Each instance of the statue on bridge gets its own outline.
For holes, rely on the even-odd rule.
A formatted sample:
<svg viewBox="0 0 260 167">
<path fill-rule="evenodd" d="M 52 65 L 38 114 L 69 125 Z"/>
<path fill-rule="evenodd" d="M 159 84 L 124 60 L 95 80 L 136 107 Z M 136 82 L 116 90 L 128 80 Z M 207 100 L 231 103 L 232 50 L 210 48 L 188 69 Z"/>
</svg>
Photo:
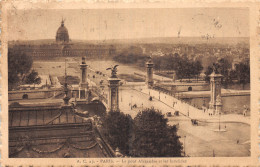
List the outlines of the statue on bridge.
<svg viewBox="0 0 260 167">
<path fill-rule="evenodd" d="M 213 68 L 212 66 L 213 69 L 213 73 L 214 71 L 217 75 L 219 72 L 219 66 L 215 63 L 213 63 Z"/>
<path fill-rule="evenodd" d="M 117 67 L 120 65 L 115 65 L 113 68 L 113 66 L 110 68 L 105 69 L 107 70 L 111 70 L 111 78 L 117 78 Z"/>
<path fill-rule="evenodd" d="M 152 63 L 152 57 L 151 56 L 147 56 L 148 60 L 148 63 Z"/>
</svg>

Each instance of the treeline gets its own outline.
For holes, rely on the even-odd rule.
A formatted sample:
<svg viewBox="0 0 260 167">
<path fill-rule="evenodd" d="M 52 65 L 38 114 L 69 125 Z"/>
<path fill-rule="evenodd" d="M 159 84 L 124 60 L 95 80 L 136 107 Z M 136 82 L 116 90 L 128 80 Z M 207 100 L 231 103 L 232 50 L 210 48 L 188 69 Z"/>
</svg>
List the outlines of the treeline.
<svg viewBox="0 0 260 167">
<path fill-rule="evenodd" d="M 201 62 L 189 59 L 187 55 L 186 54 L 182 55 L 180 55 L 177 53 L 173 54 L 166 54 L 162 56 L 153 57 L 154 66 L 155 70 L 173 70 L 175 71 L 178 78 L 180 79 L 189 78 L 187 79 L 198 77 L 203 69 Z M 143 52 L 141 48 L 133 46 L 129 48 L 124 50 L 112 59 L 115 61 L 125 64 L 132 64 L 136 65 L 140 67 L 144 67 L 148 57 L 148 55 L 143 54 Z"/>
<path fill-rule="evenodd" d="M 23 52 L 18 50 L 16 51 L 9 49 L 8 52 L 8 88 L 9 90 L 17 87 L 18 85 L 23 84 L 40 84 L 41 82 L 41 80 L 36 71 L 32 69 L 33 60 L 31 56 L 29 56 Z"/>
<path fill-rule="evenodd" d="M 130 47 L 125 49 L 119 53 L 115 56 L 114 55 L 113 60 L 123 64 L 132 64 L 136 65 L 140 67 L 144 67 L 147 59 L 148 55 L 143 54 L 143 52 L 141 48 L 140 47 L 132 46 Z"/>
<path fill-rule="evenodd" d="M 188 56 L 185 54 L 181 56 L 177 53 L 173 54 L 170 54 L 159 57 L 155 57 L 153 58 L 155 67 L 155 70 L 160 70 L 158 71 L 165 70 L 173 70 L 176 72 L 176 76 L 181 80 L 181 79 L 185 79 L 198 78 L 203 68 L 200 61 L 196 61 L 188 59 Z"/>
<path fill-rule="evenodd" d="M 177 135 L 177 126 L 171 126 L 167 124 L 168 120 L 158 111 L 153 108 L 150 109 L 145 109 L 137 114 L 137 116 L 133 119 L 128 115 L 121 112 L 109 112 L 102 122 L 103 122 L 102 128 L 104 132 L 106 138 L 114 150 L 118 148 L 121 153 L 125 156 L 138 157 L 178 157 L 182 156 L 182 144 L 179 140 L 180 136 Z"/>
<path fill-rule="evenodd" d="M 152 58 L 154 63 L 154 67 L 156 71 L 170 70 L 174 70 L 179 80 L 184 79 L 198 78 L 203 70 L 203 67 L 200 61 L 192 59 L 186 54 L 180 55 L 177 53 L 173 54 L 166 54 L 163 56 L 155 56 Z M 222 83 L 224 86 L 231 85 L 235 83 L 244 85 L 250 82 L 250 65 L 249 60 L 243 61 L 236 64 L 233 69 L 232 66 L 233 59 L 228 58 L 224 58 L 218 59 L 215 63 L 211 63 L 205 70 L 205 80 L 209 82 L 210 77 L 209 76 L 213 71 L 213 65 L 217 69 L 217 73 L 223 74 Z M 145 69 L 145 64 L 148 59 L 148 55 L 143 54 L 143 50 L 139 47 L 135 46 L 130 47 L 125 49 L 112 59 L 123 64 L 132 64 L 140 67 Z"/>
</svg>

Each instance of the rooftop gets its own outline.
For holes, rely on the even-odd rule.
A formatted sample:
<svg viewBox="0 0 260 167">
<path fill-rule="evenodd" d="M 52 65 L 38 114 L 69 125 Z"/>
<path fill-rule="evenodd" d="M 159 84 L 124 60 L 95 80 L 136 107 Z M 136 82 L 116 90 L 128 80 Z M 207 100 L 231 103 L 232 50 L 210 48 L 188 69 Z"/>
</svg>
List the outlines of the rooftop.
<svg viewBox="0 0 260 167">
<path fill-rule="evenodd" d="M 107 151 L 107 146 L 101 138 L 102 138 L 93 125 L 93 118 L 88 116 L 86 112 L 80 116 L 68 106 L 64 107 L 46 107 L 42 109 L 36 106 L 33 108 L 21 108 L 18 110 L 15 109 L 9 110 L 9 157 L 14 158 L 66 158 L 73 157 L 77 158 L 84 157 L 84 158 L 91 157 L 108 157 L 112 155 Z"/>
</svg>

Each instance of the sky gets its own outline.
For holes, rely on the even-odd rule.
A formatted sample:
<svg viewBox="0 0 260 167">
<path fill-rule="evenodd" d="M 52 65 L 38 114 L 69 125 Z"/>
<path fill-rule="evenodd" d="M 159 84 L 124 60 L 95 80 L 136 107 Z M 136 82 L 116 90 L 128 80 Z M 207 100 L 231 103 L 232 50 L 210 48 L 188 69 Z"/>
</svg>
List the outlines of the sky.
<svg viewBox="0 0 260 167">
<path fill-rule="evenodd" d="M 147 9 L 143 8 L 144 9 L 91 9 L 55 10 L 51 9 L 45 10 L 22 10 L 10 11 L 8 17 L 8 36 L 9 40 L 25 40 L 48 39 L 55 39 L 56 32 L 60 25 L 63 17 L 65 20 L 65 25 L 69 33 L 70 39 L 87 40 L 125 39 L 134 38 L 167 37 L 199 37 L 209 35 L 207 36 L 222 37 L 249 37 L 249 10 L 245 8 L 169 8 Z"/>
</svg>

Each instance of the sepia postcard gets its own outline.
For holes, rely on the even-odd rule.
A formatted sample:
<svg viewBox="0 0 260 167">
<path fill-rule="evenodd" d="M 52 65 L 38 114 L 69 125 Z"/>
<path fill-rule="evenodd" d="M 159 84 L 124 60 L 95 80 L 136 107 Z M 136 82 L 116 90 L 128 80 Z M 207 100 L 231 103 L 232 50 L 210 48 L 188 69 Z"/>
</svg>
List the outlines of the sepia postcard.
<svg viewBox="0 0 260 167">
<path fill-rule="evenodd" d="M 260 3 L 256 1 L 168 1 L 160 2 L 128 1 L 122 2 L 100 1 L 12 1 L 1 1 L 1 122 L 1 162 L 2 166 L 140 166 L 257 166 L 260 152 L 258 143 L 259 107 L 259 97 Z"/>
</svg>

